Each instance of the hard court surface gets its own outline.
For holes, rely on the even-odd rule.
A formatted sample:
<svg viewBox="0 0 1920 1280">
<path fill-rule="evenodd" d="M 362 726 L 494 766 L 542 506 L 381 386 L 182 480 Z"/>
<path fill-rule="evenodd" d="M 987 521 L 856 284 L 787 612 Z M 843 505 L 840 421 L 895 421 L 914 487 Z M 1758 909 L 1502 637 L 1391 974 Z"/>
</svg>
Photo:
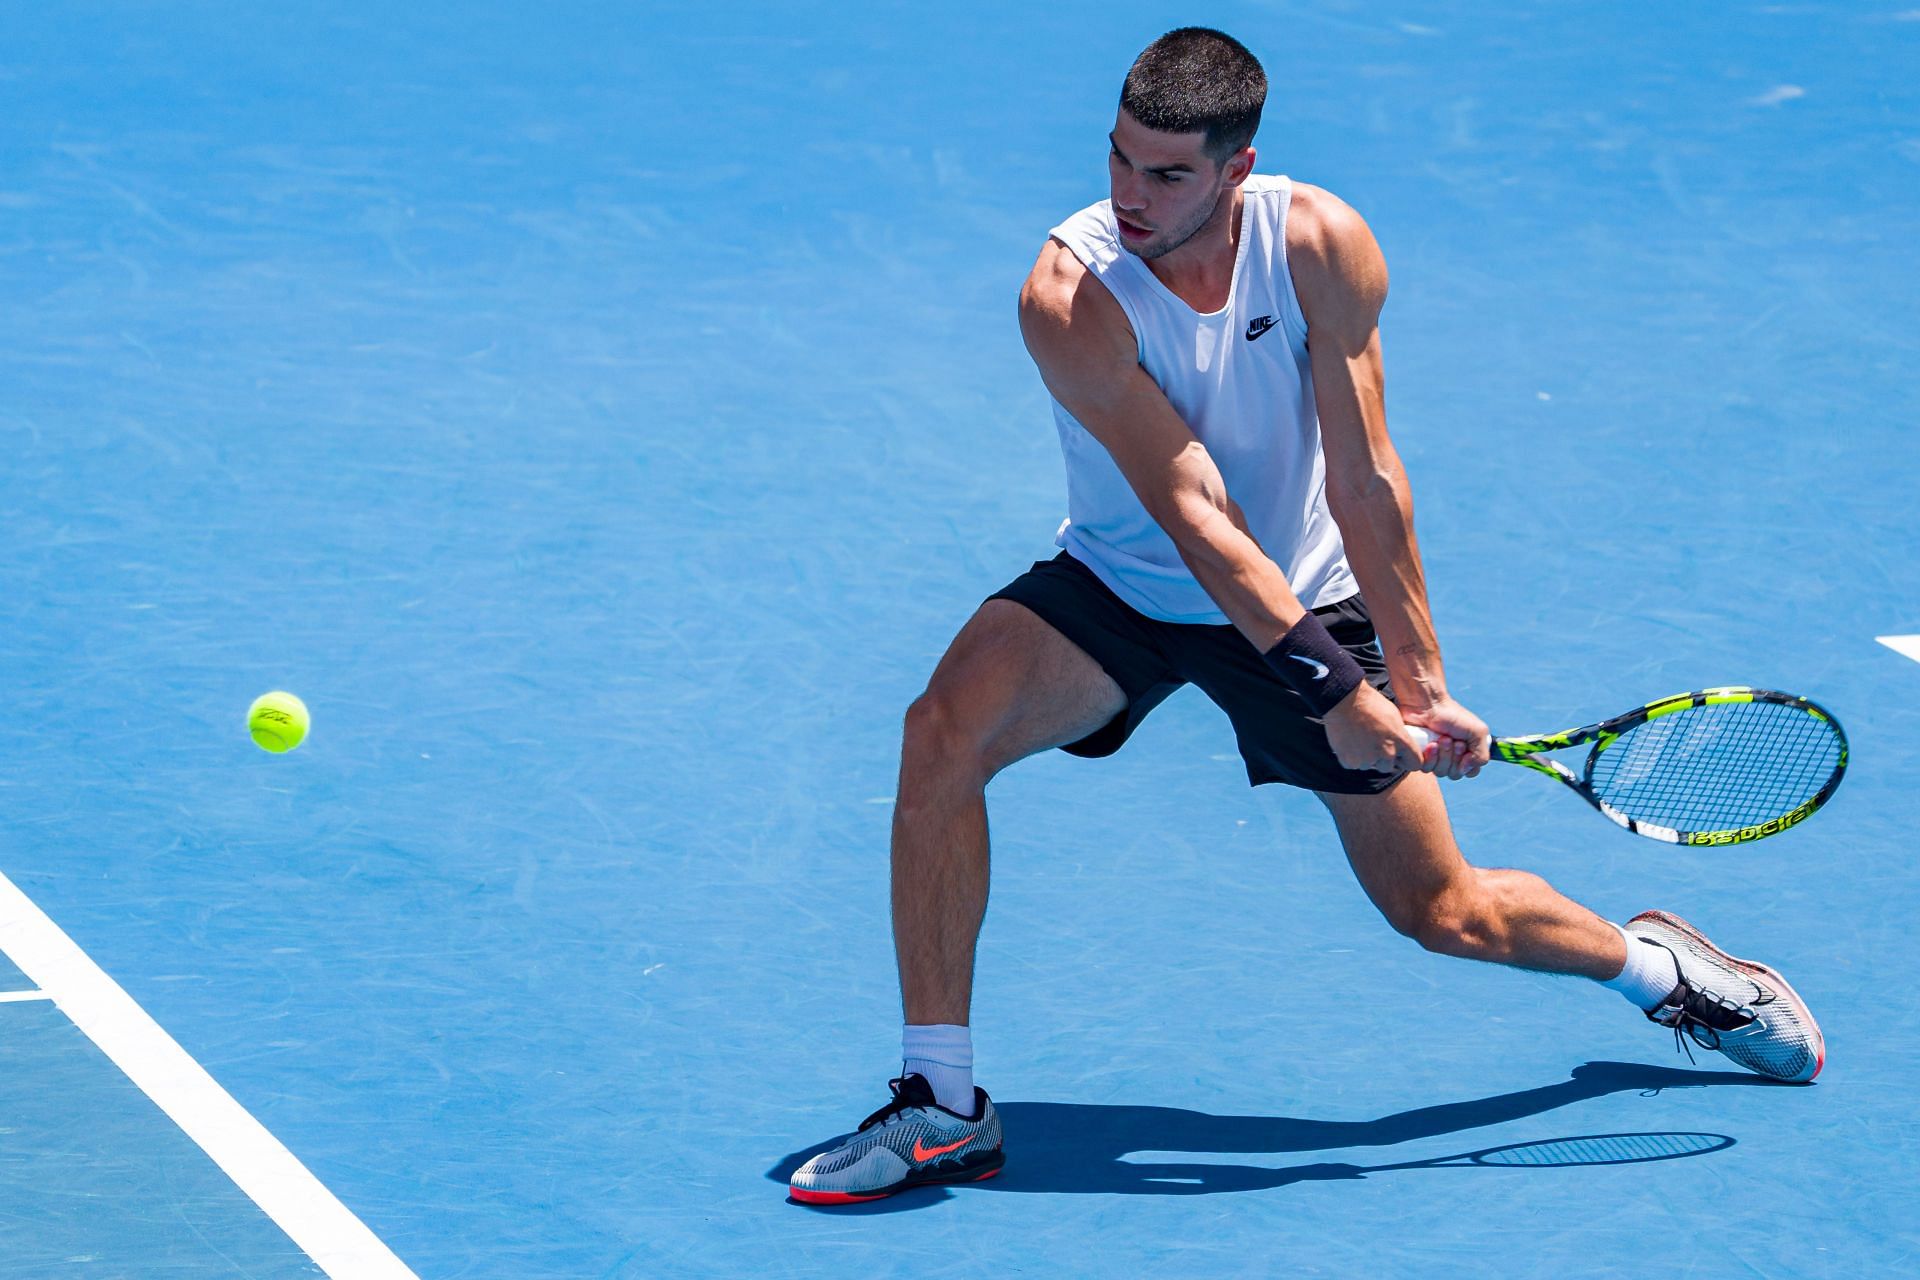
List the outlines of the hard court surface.
<svg viewBox="0 0 1920 1280">
<path fill-rule="evenodd" d="M 452 1277 L 1147 1275 L 1892 1276 L 1917 1266 L 1913 865 L 1920 663 L 1876 637 L 1920 634 L 1915 492 L 1920 344 L 1920 13 L 1889 4 L 1680 6 L 1407 4 L 378 5 L 13 5 L 0 40 L 0 670 L 0 870 L 23 896 L 0 911 L 1 1271 L 22 1276 L 306 1276 L 342 1222 L 365 1231 L 334 1272 Z M 1424 955 L 1373 914 L 1311 795 L 1247 787 L 1224 715 L 1188 689 L 1109 761 L 1034 758 L 990 790 L 996 864 L 974 1016 L 979 1078 L 1004 1108 L 1010 1161 L 997 1181 L 829 1213 L 786 1203 L 784 1174 L 881 1102 L 899 1050 L 885 863 L 901 714 L 976 603 L 1051 549 L 1065 497 L 1052 424 L 1014 326 L 1014 294 L 1049 225 L 1105 194 L 1104 137 L 1124 67 L 1147 40 L 1185 21 L 1224 26 L 1255 49 L 1274 82 L 1258 164 L 1337 191 L 1370 219 L 1394 273 L 1384 331 L 1391 425 L 1407 464 L 1452 689 L 1501 732 L 1559 729 L 1702 684 L 1746 683 L 1812 694 L 1845 722 L 1856 762 L 1833 805 L 1797 831 L 1735 851 L 1680 852 L 1617 832 L 1559 787 L 1498 767 L 1446 792 L 1470 858 L 1532 869 L 1613 919 L 1661 906 L 1787 973 L 1825 1024 L 1830 1060 L 1814 1087 L 1776 1087 L 1687 1058 L 1606 990 Z M 1676 1131 L 1730 1140 L 1684 1160 L 1573 1169 L 1441 1165 L 1510 1142 Z M 306 697 L 316 729 L 294 755 L 259 753 L 238 725 L 249 698 L 272 687 Z M 87 1015 L 132 1037 L 118 1062 L 29 968 L 125 991 Z M 225 1112 L 161 1041 L 238 1105 Z"/>
</svg>

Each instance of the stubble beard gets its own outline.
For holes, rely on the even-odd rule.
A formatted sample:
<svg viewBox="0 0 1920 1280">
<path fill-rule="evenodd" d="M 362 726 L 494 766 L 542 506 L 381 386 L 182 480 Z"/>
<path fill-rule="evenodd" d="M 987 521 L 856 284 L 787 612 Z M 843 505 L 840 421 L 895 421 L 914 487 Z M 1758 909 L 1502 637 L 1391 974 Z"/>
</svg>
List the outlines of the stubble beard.
<svg viewBox="0 0 1920 1280">
<path fill-rule="evenodd" d="M 1178 249 L 1194 237 L 1213 219 L 1226 195 L 1226 190 L 1223 186 L 1216 194 L 1213 203 L 1190 224 L 1178 232 L 1176 236 L 1162 244 L 1150 243 L 1137 248 L 1126 244 L 1123 240 L 1121 246 L 1145 261 L 1155 260 Z"/>
</svg>

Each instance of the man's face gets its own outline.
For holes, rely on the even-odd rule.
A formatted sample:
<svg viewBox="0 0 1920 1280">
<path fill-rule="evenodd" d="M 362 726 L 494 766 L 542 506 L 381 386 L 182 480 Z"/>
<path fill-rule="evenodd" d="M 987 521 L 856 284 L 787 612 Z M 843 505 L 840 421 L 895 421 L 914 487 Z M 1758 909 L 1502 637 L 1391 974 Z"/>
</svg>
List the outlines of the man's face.
<svg viewBox="0 0 1920 1280">
<path fill-rule="evenodd" d="M 1245 150 L 1219 166 L 1203 151 L 1204 133 L 1164 133 L 1147 129 L 1123 110 L 1119 112 L 1110 139 L 1109 169 L 1112 204 L 1123 247 L 1144 259 L 1159 258 L 1184 244 L 1212 218 L 1226 187 L 1243 179 L 1251 167 L 1252 149 Z"/>
</svg>

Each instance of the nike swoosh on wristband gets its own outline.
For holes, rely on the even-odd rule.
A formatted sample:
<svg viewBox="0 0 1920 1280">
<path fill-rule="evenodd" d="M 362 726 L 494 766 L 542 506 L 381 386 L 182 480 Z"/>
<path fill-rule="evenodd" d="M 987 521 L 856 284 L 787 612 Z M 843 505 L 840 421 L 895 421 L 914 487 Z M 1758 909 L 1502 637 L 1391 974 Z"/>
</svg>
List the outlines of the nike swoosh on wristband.
<svg viewBox="0 0 1920 1280">
<path fill-rule="evenodd" d="M 1312 670 L 1315 679 L 1325 679 L 1330 673 L 1327 665 L 1301 654 L 1288 655 L 1295 660 L 1305 663 Z"/>
<path fill-rule="evenodd" d="M 925 1161 L 935 1157 L 955 1150 L 973 1139 L 971 1135 L 949 1145 L 925 1148 L 921 1139 L 916 1138 L 913 1150 L 913 1154 L 916 1161 Z"/>
</svg>

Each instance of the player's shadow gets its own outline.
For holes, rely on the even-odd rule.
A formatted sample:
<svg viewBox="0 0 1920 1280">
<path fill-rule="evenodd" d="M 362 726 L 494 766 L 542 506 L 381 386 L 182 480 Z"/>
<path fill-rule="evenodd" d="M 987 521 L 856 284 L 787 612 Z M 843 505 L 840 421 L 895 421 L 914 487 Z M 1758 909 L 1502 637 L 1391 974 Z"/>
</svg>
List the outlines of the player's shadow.
<svg viewBox="0 0 1920 1280">
<path fill-rule="evenodd" d="M 1702 1087 L 1780 1087 L 1776 1082 L 1745 1073 L 1688 1070 L 1613 1062 L 1593 1062 L 1574 1069 L 1569 1080 L 1533 1089 L 1431 1106 L 1362 1121 L 1329 1121 L 1284 1117 L 1216 1115 L 1174 1108 L 1034 1102 L 997 1103 L 1009 1136 L 1009 1161 L 1000 1175 L 976 1185 L 981 1189 L 1009 1192 L 1190 1195 L 1270 1189 L 1305 1181 L 1356 1179 L 1370 1171 L 1364 1167 L 1340 1164 L 1310 1164 L 1279 1168 L 1225 1163 L 1148 1163 L 1125 1159 L 1134 1152 L 1273 1154 L 1356 1148 L 1381 1148 L 1499 1125 L 1611 1094 Z M 951 1194 L 945 1187 L 924 1187 L 880 1201 L 834 1208 L 833 1212 L 895 1212 L 928 1206 Z M 836 1144 L 837 1139 L 791 1154 L 768 1171 L 767 1178 L 784 1184 L 806 1159 Z"/>
</svg>

